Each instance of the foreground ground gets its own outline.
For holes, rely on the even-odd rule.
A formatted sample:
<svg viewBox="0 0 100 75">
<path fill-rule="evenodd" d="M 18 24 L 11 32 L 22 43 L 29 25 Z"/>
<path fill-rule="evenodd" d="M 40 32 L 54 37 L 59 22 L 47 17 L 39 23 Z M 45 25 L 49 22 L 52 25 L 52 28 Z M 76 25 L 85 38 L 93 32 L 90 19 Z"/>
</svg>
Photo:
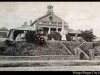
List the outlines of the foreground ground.
<svg viewBox="0 0 100 75">
<path fill-rule="evenodd" d="M 0 71 L 100 71 L 100 66 L 54 66 L 50 67 L 2 67 L 1 66 Z"/>
<path fill-rule="evenodd" d="M 0 60 L 0 71 L 100 71 L 100 60 L 12 60 L 14 61 L 8 60 Z"/>
<path fill-rule="evenodd" d="M 100 60 L 34 60 L 36 61 L 32 60 L 29 60 L 25 61 L 27 60 L 20 61 L 22 60 L 18 61 L 17 60 L 15 61 L 11 61 L 1 60 L 0 63 L 1 66 L 2 65 L 6 64 L 6 66 L 2 67 L 3 66 L 0 67 L 0 71 L 100 71 L 100 63 L 99 65 L 100 61 Z M 19 67 L 14 66 L 15 64 L 19 64 L 20 63 L 24 64 L 24 66 L 20 65 L 21 66 L 16 65 Z M 10 64 L 12 66 L 13 64 L 13 67 L 8 66 L 7 68 L 7 64 Z M 75 65 L 76 64 L 72 65 L 73 63 L 78 63 Z M 28 64 L 28 67 L 27 65 L 26 67 L 25 64 L 27 64 Z M 47 63 L 50 65 L 45 64 Z M 72 63 L 69 65 L 67 64 Z M 29 64 L 28 63 L 31 63 L 30 64 L 29 66 Z M 32 64 L 35 63 L 35 65 Z M 86 63 L 84 64 L 81 63 Z M 66 64 L 68 65 L 65 65 Z M 80 66 L 77 66 L 78 65 Z"/>
</svg>

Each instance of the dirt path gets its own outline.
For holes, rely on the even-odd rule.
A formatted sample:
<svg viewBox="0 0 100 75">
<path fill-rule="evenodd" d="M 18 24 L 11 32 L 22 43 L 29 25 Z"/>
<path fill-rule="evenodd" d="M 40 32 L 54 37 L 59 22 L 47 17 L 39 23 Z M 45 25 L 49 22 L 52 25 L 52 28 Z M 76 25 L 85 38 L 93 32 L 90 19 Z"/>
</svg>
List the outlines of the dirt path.
<svg viewBox="0 0 100 75">
<path fill-rule="evenodd" d="M 11 63 L 15 62 L 13 63 L 18 62 L 100 62 L 100 60 L 11 60 L 13 61 L 9 60 L 0 60 L 0 63 L 8 63 L 13 62 Z"/>
<path fill-rule="evenodd" d="M 4 68 L 0 68 L 0 71 L 100 71 L 100 66 L 54 66 L 52 67 L 14 67 Z"/>
</svg>

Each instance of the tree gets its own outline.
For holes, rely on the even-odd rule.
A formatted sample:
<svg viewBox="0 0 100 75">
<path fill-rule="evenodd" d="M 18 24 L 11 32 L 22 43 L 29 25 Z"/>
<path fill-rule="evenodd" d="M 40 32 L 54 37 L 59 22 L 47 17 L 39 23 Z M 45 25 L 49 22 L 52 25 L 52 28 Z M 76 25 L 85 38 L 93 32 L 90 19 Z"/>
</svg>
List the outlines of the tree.
<svg viewBox="0 0 100 75">
<path fill-rule="evenodd" d="M 93 38 L 94 40 L 96 36 L 93 34 L 93 30 L 84 30 L 86 31 L 82 31 L 81 35 L 84 40 L 88 42 L 92 42 L 93 40 Z"/>
</svg>

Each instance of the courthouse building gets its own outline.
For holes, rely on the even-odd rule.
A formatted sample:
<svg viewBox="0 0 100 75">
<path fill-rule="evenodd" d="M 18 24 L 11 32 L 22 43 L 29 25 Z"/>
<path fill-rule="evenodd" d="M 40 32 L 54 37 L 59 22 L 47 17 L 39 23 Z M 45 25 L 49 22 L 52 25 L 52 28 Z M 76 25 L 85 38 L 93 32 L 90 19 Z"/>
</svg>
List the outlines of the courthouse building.
<svg viewBox="0 0 100 75">
<path fill-rule="evenodd" d="M 56 15 L 55 14 L 53 10 L 53 6 L 49 5 L 48 7 L 47 5 L 47 13 L 43 16 L 40 17 L 33 22 L 32 23 L 32 19 L 30 22 L 30 26 L 27 25 L 27 22 L 25 22 L 23 26 L 18 28 L 12 29 L 10 30 L 14 31 L 17 30 L 24 31 L 28 30 L 28 31 L 33 29 L 34 31 L 38 29 L 41 29 L 44 35 L 45 36 L 46 36 L 52 32 L 59 32 L 62 36 L 62 40 L 68 40 L 66 38 L 66 34 L 70 33 L 68 34 L 70 34 L 72 39 L 74 40 L 74 37 L 76 41 L 78 38 L 77 38 L 79 34 L 80 36 L 81 32 L 80 30 L 76 30 L 76 31 L 71 29 L 68 27 L 68 23 L 67 23 L 62 19 Z M 15 34 L 14 32 L 13 34 Z"/>
<path fill-rule="evenodd" d="M 56 15 L 55 14 L 53 10 L 53 6 L 49 5 L 48 7 L 47 5 L 47 12 L 44 16 L 40 17 L 34 21 L 31 25 L 32 26 L 36 28 L 37 29 L 42 29 L 44 34 L 45 35 L 49 34 L 53 31 L 60 32 L 62 29 L 62 24 L 64 24 L 64 28 L 65 32 L 68 32 L 66 33 L 73 31 L 72 29 L 68 28 L 68 23 L 67 23 L 62 19 L 60 18 Z"/>
</svg>

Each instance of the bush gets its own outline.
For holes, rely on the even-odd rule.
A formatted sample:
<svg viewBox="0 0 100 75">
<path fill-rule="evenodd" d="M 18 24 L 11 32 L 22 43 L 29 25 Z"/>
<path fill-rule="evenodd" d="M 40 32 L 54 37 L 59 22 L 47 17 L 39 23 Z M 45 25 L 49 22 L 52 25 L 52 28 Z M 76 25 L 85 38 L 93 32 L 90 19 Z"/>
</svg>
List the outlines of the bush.
<svg viewBox="0 0 100 75">
<path fill-rule="evenodd" d="M 55 40 L 61 40 L 62 37 L 60 33 L 56 32 L 53 32 L 48 35 L 48 40 L 51 40 L 53 38 Z"/>
<path fill-rule="evenodd" d="M 28 31 L 25 36 L 26 41 L 30 43 L 34 42 L 34 40 L 35 36 L 34 36 L 36 32 L 34 31 Z"/>
<path fill-rule="evenodd" d="M 16 46 L 15 42 L 14 41 L 6 40 L 5 42 L 7 46 Z"/>
<path fill-rule="evenodd" d="M 71 41 L 72 40 L 70 35 L 68 33 L 66 36 L 67 41 Z"/>
<path fill-rule="evenodd" d="M 35 43 L 38 45 L 42 45 L 46 44 L 46 42 L 44 38 L 42 37 L 38 37 L 36 38 L 35 39 Z"/>
<path fill-rule="evenodd" d="M 4 47 L 0 46 L 1 50 L 0 48 L 0 55 L 4 55 L 15 56 L 19 56 L 23 54 L 21 53 L 27 49 L 27 43 L 25 42 L 14 42 L 14 44 L 10 46 L 6 45 Z"/>
<path fill-rule="evenodd" d="M 39 33 L 41 32 L 39 31 L 34 32 L 36 31 L 30 31 L 28 32 L 27 33 L 25 37 L 27 42 L 30 43 L 36 43 L 38 45 L 42 45 L 46 44 L 46 42 L 44 38 L 40 36 L 42 36 L 43 35 Z"/>
</svg>

